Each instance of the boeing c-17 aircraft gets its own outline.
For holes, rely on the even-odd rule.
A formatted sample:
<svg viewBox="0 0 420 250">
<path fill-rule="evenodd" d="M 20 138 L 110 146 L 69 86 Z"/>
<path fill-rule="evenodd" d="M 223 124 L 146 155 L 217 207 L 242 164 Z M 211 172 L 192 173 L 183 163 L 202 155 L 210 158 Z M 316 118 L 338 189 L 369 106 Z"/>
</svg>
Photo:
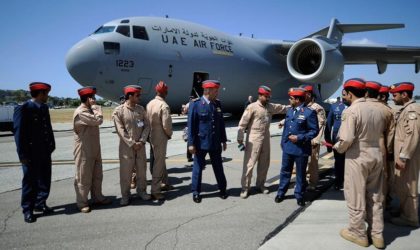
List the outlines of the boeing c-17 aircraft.
<svg viewBox="0 0 420 250">
<path fill-rule="evenodd" d="M 169 87 L 168 104 L 175 110 L 188 101 L 190 95 L 198 96 L 202 94 L 201 82 L 208 79 L 219 80 L 222 86 L 218 94 L 223 103 L 224 110 L 230 112 L 241 112 L 248 95 L 255 95 L 259 85 L 263 84 L 272 88 L 272 102 L 288 103 L 287 91 L 291 87 L 295 87 L 304 82 L 312 84 L 316 87 L 319 96 L 323 99 L 330 97 L 342 84 L 344 64 L 376 64 L 379 74 L 384 73 L 388 64 L 414 64 L 415 73 L 419 73 L 420 63 L 420 47 L 361 45 L 350 45 L 342 44 L 342 36 L 347 33 L 399 28 L 403 28 L 404 24 L 342 24 L 333 18 L 330 25 L 297 41 L 265 40 L 230 35 L 201 25 L 175 19 L 152 17 L 130 17 L 111 21 L 103 25 L 89 36 L 79 42 L 70 49 L 66 57 L 67 68 L 72 77 L 83 86 L 92 85 L 97 87 L 98 95 L 111 100 L 118 101 L 124 86 L 135 83 L 143 87 L 142 101 L 143 105 L 155 96 L 154 85 L 162 79 Z"/>
</svg>

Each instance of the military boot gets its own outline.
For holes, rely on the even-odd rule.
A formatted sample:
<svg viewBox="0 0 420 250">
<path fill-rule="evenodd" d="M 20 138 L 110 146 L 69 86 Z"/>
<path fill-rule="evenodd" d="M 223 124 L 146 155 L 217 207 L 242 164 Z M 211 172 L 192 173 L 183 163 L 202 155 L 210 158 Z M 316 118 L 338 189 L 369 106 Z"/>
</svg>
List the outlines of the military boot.
<svg viewBox="0 0 420 250">
<path fill-rule="evenodd" d="M 357 236 L 351 232 L 346 228 L 340 231 L 340 236 L 345 239 L 358 245 L 364 247 L 368 247 L 369 245 L 368 239 L 366 238 L 361 238 Z"/>
</svg>

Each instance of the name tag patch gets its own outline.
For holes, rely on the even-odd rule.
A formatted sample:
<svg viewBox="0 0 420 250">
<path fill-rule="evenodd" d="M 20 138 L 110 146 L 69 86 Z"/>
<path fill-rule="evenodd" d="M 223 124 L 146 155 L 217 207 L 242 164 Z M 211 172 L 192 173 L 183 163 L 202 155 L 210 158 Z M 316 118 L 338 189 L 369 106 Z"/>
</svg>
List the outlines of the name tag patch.
<svg viewBox="0 0 420 250">
<path fill-rule="evenodd" d="M 417 117 L 416 113 L 415 112 L 411 112 L 408 114 L 408 118 L 411 120 L 415 120 Z"/>
</svg>

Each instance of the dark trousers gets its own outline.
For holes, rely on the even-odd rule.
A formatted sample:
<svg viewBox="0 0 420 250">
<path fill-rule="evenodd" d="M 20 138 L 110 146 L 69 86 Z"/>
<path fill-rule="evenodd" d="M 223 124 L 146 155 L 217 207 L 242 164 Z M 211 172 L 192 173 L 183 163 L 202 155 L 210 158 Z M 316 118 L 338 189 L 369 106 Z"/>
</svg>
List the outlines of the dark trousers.
<svg viewBox="0 0 420 250">
<path fill-rule="evenodd" d="M 24 213 L 33 211 L 34 207 L 38 207 L 45 204 L 50 192 L 51 182 L 51 158 L 49 157 L 39 159 L 33 159 L 30 163 L 26 165 L 22 164 L 23 176 L 22 183 L 22 187 L 21 206 Z"/>
<path fill-rule="evenodd" d="M 306 168 L 308 161 L 308 156 L 303 156 L 299 155 L 299 156 L 288 154 L 283 151 L 282 160 L 282 164 L 280 172 L 280 182 L 279 187 L 277 193 L 278 196 L 284 196 L 289 188 L 294 163 L 296 163 L 296 182 L 294 194 L 296 199 L 302 199 L 306 188 Z"/>
<path fill-rule="evenodd" d="M 201 193 L 201 189 L 202 173 L 203 169 L 205 166 L 205 158 L 208 152 L 210 156 L 211 162 L 216 179 L 218 186 L 220 191 L 226 191 L 227 184 L 226 179 L 223 168 L 221 153 L 221 149 L 219 150 L 214 150 L 210 151 L 198 149 L 194 156 L 194 161 L 192 173 L 192 189 L 193 195 Z"/>
<path fill-rule="evenodd" d="M 339 153 L 335 150 L 333 150 L 335 162 L 334 163 L 335 181 L 335 186 L 340 188 L 343 187 L 344 180 L 344 176 L 345 158 L 345 154 L 341 154 Z"/>
</svg>

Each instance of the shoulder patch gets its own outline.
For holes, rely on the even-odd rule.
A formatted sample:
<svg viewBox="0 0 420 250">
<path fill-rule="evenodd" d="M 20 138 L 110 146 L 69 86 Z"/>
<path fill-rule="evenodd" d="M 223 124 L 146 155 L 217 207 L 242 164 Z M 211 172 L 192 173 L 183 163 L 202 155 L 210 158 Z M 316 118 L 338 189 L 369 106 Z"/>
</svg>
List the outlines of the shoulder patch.
<svg viewBox="0 0 420 250">
<path fill-rule="evenodd" d="M 417 115 L 416 112 L 412 111 L 411 113 L 411 110 L 408 114 L 408 118 L 411 120 L 416 120 L 417 119 Z"/>
</svg>

